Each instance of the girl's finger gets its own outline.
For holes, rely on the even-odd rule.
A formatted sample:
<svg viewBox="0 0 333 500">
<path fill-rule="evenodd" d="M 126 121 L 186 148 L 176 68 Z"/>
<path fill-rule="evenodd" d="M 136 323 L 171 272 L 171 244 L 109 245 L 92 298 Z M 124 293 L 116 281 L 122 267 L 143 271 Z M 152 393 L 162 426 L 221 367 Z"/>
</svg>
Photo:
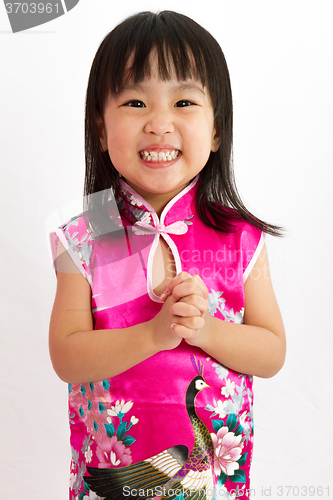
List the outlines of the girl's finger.
<svg viewBox="0 0 333 500">
<path fill-rule="evenodd" d="M 168 286 L 162 293 L 160 297 L 160 300 L 165 301 L 168 296 L 172 294 L 174 287 L 186 280 L 186 279 L 191 278 L 190 274 L 186 272 L 181 272 L 171 280 Z"/>
<path fill-rule="evenodd" d="M 208 290 L 206 286 L 200 277 L 201 276 L 195 275 L 190 276 L 190 277 L 183 281 L 183 283 L 192 283 L 200 289 L 202 297 L 204 297 L 207 301 L 208 297 Z"/>
<path fill-rule="evenodd" d="M 191 295 L 197 295 L 207 300 L 209 294 L 204 292 L 207 290 L 205 286 L 202 282 L 200 283 L 199 281 L 190 279 L 191 280 L 186 280 L 173 288 L 172 295 L 174 300 L 177 301 L 187 296 Z"/>
<path fill-rule="evenodd" d="M 173 303 L 178 304 L 187 304 L 194 307 L 198 310 L 200 315 L 203 317 L 207 313 L 208 309 L 208 301 L 206 300 L 202 297 L 198 295 L 190 295 L 180 299 L 179 301 Z"/>
<path fill-rule="evenodd" d="M 195 275 L 193 275 L 192 278 L 198 285 L 200 288 L 202 292 L 202 295 L 204 299 L 208 300 L 208 290 L 206 286 L 200 277 L 201 276 Z"/>
<path fill-rule="evenodd" d="M 170 309 L 171 314 L 175 316 L 185 317 L 189 317 L 202 316 L 202 311 L 195 306 L 184 302 L 177 302 L 171 306 Z"/>
<path fill-rule="evenodd" d="M 179 318 L 179 322 L 171 324 L 172 331 L 178 336 L 184 338 L 184 339 L 193 337 L 193 336 L 197 335 L 197 331 L 204 327 L 204 319 L 200 317 L 194 318 Z"/>
</svg>

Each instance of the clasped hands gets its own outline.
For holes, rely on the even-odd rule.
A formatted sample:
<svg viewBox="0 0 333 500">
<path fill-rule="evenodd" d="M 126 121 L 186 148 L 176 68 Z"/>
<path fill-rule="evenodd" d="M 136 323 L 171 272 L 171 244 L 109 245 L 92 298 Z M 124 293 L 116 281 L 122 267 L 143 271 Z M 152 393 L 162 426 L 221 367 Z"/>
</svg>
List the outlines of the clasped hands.
<svg viewBox="0 0 333 500">
<path fill-rule="evenodd" d="M 155 328 L 156 341 L 162 349 L 172 349 L 178 346 L 183 338 L 188 344 L 203 347 L 206 339 L 209 334 L 210 325 L 212 318 L 208 311 L 208 291 L 206 286 L 198 275 L 191 275 L 186 272 L 182 272 L 171 280 L 167 288 L 159 298 L 164 302 L 162 309 L 153 320 Z"/>
</svg>

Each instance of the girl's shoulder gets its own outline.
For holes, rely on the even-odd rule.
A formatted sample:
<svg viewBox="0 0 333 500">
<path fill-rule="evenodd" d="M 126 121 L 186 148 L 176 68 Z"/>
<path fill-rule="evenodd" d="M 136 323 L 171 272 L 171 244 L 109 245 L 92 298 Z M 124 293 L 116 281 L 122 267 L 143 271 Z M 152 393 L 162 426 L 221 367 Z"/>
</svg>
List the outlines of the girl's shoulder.
<svg viewBox="0 0 333 500">
<path fill-rule="evenodd" d="M 94 237 L 84 214 L 80 214 L 73 217 L 65 223 L 58 227 L 55 231 L 50 234 L 50 241 L 53 261 L 57 270 L 56 262 L 59 258 L 59 247 L 61 246 L 62 251 L 65 250 L 77 268 L 91 284 L 90 259 L 94 242 Z"/>
<path fill-rule="evenodd" d="M 61 225 L 59 227 L 60 230 L 65 233 L 70 231 L 72 232 L 76 227 L 76 232 L 80 230 L 81 231 L 85 231 L 87 233 L 88 229 L 84 212 L 79 214 L 74 216 L 69 219 L 68 221 Z"/>
</svg>

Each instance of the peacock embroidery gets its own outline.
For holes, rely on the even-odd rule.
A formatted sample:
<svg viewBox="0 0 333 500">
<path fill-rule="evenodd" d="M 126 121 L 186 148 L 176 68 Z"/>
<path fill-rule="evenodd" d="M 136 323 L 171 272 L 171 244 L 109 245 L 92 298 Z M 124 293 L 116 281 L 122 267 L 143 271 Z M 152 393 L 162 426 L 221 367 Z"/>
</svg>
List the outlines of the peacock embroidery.
<svg viewBox="0 0 333 500">
<path fill-rule="evenodd" d="M 208 500 L 212 498 L 213 484 L 214 456 L 214 447 L 210 432 L 198 416 L 195 407 L 195 400 L 198 393 L 208 387 L 203 376 L 203 364 L 192 355 L 191 360 L 197 375 L 192 379 L 187 388 L 185 398 L 186 409 L 193 428 L 195 440 L 191 453 L 187 446 L 181 444 L 167 449 L 158 454 L 137 463 L 118 468 L 106 469 L 87 467 L 89 476 L 84 476 L 85 481 L 93 492 L 106 500 L 122 500 L 127 496 L 134 498 L 149 499 L 153 497 L 166 497 L 170 500 L 175 499 L 181 492 L 186 491 L 186 499 L 191 500 Z"/>
</svg>

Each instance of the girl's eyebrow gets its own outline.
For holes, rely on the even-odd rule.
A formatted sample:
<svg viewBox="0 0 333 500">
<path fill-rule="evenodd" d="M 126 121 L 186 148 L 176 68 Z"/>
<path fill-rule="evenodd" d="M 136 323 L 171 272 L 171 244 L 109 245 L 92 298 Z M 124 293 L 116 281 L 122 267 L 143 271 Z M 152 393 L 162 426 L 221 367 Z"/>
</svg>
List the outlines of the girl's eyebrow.
<svg viewBox="0 0 333 500">
<path fill-rule="evenodd" d="M 169 93 L 171 94 L 175 92 L 184 91 L 193 91 L 203 93 L 201 94 L 206 95 L 203 87 L 199 84 L 192 82 L 179 82 L 179 83 L 169 88 Z M 128 92 L 135 91 L 149 91 L 149 84 L 146 84 L 143 82 L 139 83 L 130 83 L 126 84 L 124 88 L 122 89 L 121 94 Z"/>
<path fill-rule="evenodd" d="M 188 91 L 186 90 L 193 91 L 198 91 L 202 93 L 203 95 L 207 95 L 206 94 L 203 87 L 201 85 L 194 83 L 187 82 L 183 83 L 178 84 L 180 85 L 175 85 L 173 89 L 171 90 L 178 91 Z"/>
</svg>

